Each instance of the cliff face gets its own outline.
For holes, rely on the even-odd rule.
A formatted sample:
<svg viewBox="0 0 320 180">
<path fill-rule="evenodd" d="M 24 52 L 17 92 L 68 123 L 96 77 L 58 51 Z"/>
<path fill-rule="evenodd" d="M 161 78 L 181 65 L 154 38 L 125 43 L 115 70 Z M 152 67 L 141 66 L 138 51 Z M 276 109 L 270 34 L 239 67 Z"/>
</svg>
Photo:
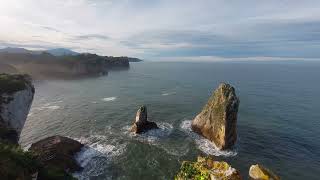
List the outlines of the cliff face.
<svg viewBox="0 0 320 180">
<path fill-rule="evenodd" d="M 14 75 L 0 74 L 0 139 L 12 142 L 17 143 L 21 132 L 32 104 L 33 99 L 34 95 L 34 87 L 31 82 L 31 79 L 26 75 Z"/>
</svg>

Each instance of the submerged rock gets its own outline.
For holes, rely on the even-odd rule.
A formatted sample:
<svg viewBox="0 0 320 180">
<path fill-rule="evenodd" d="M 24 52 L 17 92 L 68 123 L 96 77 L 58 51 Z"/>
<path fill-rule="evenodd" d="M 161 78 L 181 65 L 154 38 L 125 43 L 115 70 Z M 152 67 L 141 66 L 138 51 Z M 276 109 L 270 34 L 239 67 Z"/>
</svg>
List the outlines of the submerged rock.
<svg viewBox="0 0 320 180">
<path fill-rule="evenodd" d="M 39 141 L 31 145 L 30 149 L 28 149 L 36 154 L 37 154 L 38 158 L 42 164 L 46 167 L 53 167 L 61 169 L 63 169 L 67 172 L 71 172 L 78 171 L 82 169 L 77 163 L 75 159 L 74 160 L 74 155 L 81 150 L 81 149 L 84 145 L 75 140 L 66 137 L 60 136 L 52 136 Z"/>
<path fill-rule="evenodd" d="M 142 133 L 152 129 L 158 129 L 157 123 L 148 121 L 147 110 L 146 106 L 143 106 L 139 108 L 136 114 L 136 118 L 134 122 L 134 123 L 131 128 L 131 132 L 140 133 Z"/>
<path fill-rule="evenodd" d="M 204 158 L 199 156 L 197 162 L 184 161 L 178 173 L 175 177 L 175 180 L 192 180 L 196 179 L 207 180 L 240 180 L 242 179 L 239 172 L 235 169 L 233 168 L 227 163 L 223 161 L 215 161 L 208 157 Z"/>
<path fill-rule="evenodd" d="M 19 137 L 28 115 L 33 99 L 35 90 L 33 85 L 29 76 L 25 75 L 16 75 L 0 74 L 0 140 L 14 143 L 18 143 Z"/>
<path fill-rule="evenodd" d="M 213 93 L 205 106 L 201 112 L 196 117 L 192 122 L 192 130 L 205 137 L 211 141 L 220 149 L 225 149 L 232 148 L 235 143 L 237 139 L 236 125 L 237 123 L 237 116 L 239 104 L 239 100 L 235 93 L 235 89 L 230 85 L 225 83 L 221 83 L 217 89 Z"/>
<path fill-rule="evenodd" d="M 262 166 L 263 165 L 255 164 L 257 165 L 252 165 L 249 170 L 249 176 L 251 180 L 279 180 L 281 179 L 270 170 Z"/>
</svg>

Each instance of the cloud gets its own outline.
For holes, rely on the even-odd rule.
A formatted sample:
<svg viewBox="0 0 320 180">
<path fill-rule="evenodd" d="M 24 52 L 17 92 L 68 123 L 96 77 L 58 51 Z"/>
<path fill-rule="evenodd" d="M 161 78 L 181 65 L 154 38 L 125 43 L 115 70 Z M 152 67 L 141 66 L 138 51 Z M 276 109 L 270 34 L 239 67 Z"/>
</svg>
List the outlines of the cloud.
<svg viewBox="0 0 320 180">
<path fill-rule="evenodd" d="M 61 32 L 61 31 L 55 28 L 47 26 L 41 26 L 42 28 L 48 30 L 56 32 Z"/>
<path fill-rule="evenodd" d="M 237 57 L 273 57 L 312 58 L 320 57 L 320 13 L 318 9 L 320 2 L 312 0 L 268 0 L 256 1 L 252 0 L 234 1 L 212 0 L 204 0 L 200 2 L 196 0 L 185 1 L 179 0 L 166 0 L 156 1 L 140 0 L 136 1 L 120 0 L 49 0 L 41 1 L 27 0 L 23 1 L 15 0 L 2 0 L 0 8 L 0 40 L 12 43 L 33 44 L 38 43 L 43 48 L 51 45 L 70 48 L 75 46 L 77 51 L 87 51 L 107 55 L 124 55 L 137 56 L 148 59 L 167 57 L 187 57 L 202 56 Z"/>
<path fill-rule="evenodd" d="M 306 58 L 286 57 L 274 57 L 262 56 L 242 57 L 230 57 L 210 56 L 180 56 L 178 57 L 163 57 L 152 59 L 151 61 L 173 62 L 235 62 L 233 61 L 240 62 L 259 61 L 316 61 L 320 60 L 319 58 Z"/>
<path fill-rule="evenodd" d="M 96 39 L 103 40 L 107 40 L 111 39 L 107 36 L 99 34 L 86 34 L 88 35 L 84 35 L 74 36 L 74 39 L 79 40 L 89 40 Z"/>
</svg>

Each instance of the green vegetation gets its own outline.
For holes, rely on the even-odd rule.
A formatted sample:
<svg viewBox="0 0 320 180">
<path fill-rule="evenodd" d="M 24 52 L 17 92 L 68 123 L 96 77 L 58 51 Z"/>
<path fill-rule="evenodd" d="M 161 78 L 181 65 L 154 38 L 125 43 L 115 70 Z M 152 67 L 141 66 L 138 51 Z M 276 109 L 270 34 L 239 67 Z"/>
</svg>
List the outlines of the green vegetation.
<svg viewBox="0 0 320 180">
<path fill-rule="evenodd" d="M 26 80 L 25 75 L 16 75 L 0 74 L 0 94 L 7 93 L 7 94 L 11 94 L 17 91 L 24 90 L 26 87 Z"/>
<path fill-rule="evenodd" d="M 36 160 L 36 156 L 29 152 L 25 152 L 17 145 L 0 143 L 0 174 L 1 178 L 6 179 L 29 179 L 33 173 L 34 174 L 40 167 L 40 163 Z"/>
<path fill-rule="evenodd" d="M 63 169 L 52 166 L 46 166 L 44 167 L 42 163 L 37 159 L 37 155 L 32 152 L 28 151 L 24 151 L 17 145 L 0 142 L 0 175 L 1 179 L 31 179 L 32 174 L 38 172 L 38 178 L 48 180 L 58 180 L 62 179 L 67 180 L 74 180 L 75 178 L 70 175 L 71 174 L 66 173 Z"/>
<path fill-rule="evenodd" d="M 190 162 L 185 162 L 187 161 L 183 162 L 182 166 L 181 166 L 179 174 L 175 177 L 175 180 L 187 179 L 198 180 L 210 180 L 208 170 L 203 168 L 196 163 Z"/>
<path fill-rule="evenodd" d="M 175 176 L 175 180 L 210 180 L 214 179 L 227 180 L 241 180 L 241 178 L 239 172 L 232 168 L 228 163 L 221 161 L 215 161 L 213 160 L 209 157 L 198 157 L 197 161 L 195 162 L 184 161 L 180 169 L 179 173 Z"/>
<path fill-rule="evenodd" d="M 16 131 L 17 130 L 11 129 L 13 128 L 8 128 L 3 122 L 2 118 L 0 116 L 0 142 L 7 143 L 17 143 L 18 141 L 18 135 Z"/>
<path fill-rule="evenodd" d="M 62 180 L 60 179 L 67 180 L 77 180 L 73 176 L 68 173 L 66 173 L 63 169 L 52 166 L 48 166 L 40 170 L 39 175 L 40 179 L 51 180 Z"/>
</svg>

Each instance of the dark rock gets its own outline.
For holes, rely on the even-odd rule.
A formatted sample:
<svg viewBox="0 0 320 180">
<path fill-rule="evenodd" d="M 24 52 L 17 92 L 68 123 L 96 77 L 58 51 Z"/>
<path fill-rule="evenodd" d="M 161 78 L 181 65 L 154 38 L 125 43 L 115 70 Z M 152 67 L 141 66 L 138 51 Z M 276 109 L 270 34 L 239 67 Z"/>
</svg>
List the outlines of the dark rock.
<svg viewBox="0 0 320 180">
<path fill-rule="evenodd" d="M 139 108 L 136 115 L 136 119 L 135 119 L 134 123 L 131 128 L 131 132 L 134 132 L 138 134 L 140 133 L 147 132 L 149 130 L 154 129 L 158 129 L 157 123 L 148 121 L 147 110 L 146 106 L 143 106 Z"/>
<path fill-rule="evenodd" d="M 38 155 L 38 158 L 43 165 L 45 166 L 59 168 L 63 169 L 67 172 L 71 172 L 78 171 L 82 169 L 77 163 L 74 158 L 74 155 L 81 150 L 81 149 L 84 145 L 75 140 L 66 137 L 60 136 L 52 136 L 39 141 L 31 145 L 30 150 Z"/>
<path fill-rule="evenodd" d="M 196 132 L 200 134 L 208 139 L 214 143 L 220 149 L 227 149 L 232 147 L 235 143 L 237 139 L 236 125 L 237 123 L 237 116 L 239 104 L 239 100 L 235 93 L 235 89 L 229 84 L 221 83 L 217 89 L 213 93 L 206 105 L 201 112 L 196 117 L 192 122 L 192 129 Z"/>
</svg>

